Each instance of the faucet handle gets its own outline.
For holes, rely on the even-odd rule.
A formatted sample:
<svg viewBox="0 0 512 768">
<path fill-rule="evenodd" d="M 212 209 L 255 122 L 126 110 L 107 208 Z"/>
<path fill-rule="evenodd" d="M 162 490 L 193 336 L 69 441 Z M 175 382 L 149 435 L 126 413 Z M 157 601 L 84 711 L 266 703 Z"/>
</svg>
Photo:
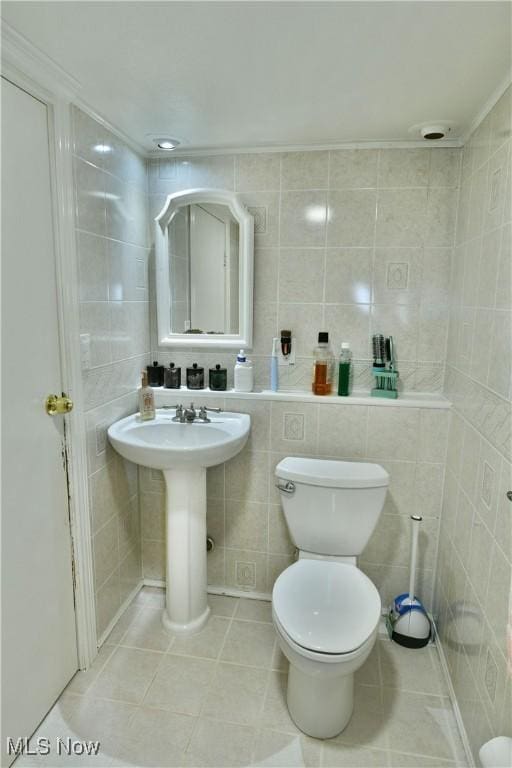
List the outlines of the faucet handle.
<svg viewBox="0 0 512 768">
<path fill-rule="evenodd" d="M 219 407 L 208 407 L 202 406 L 201 409 L 205 411 L 208 411 L 217 413 L 221 413 L 222 411 L 223 410 Z"/>
</svg>

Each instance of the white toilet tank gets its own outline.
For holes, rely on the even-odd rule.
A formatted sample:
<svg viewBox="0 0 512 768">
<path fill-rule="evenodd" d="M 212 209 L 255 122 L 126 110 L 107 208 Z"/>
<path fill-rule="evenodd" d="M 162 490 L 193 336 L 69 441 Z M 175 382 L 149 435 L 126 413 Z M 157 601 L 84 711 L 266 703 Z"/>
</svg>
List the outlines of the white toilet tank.
<svg viewBox="0 0 512 768">
<path fill-rule="evenodd" d="M 293 542 L 299 550 L 323 555 L 352 557 L 360 555 L 372 535 L 382 510 L 389 482 L 389 475 L 380 465 L 368 463 L 287 457 L 276 466 L 275 473 L 285 516 Z"/>
</svg>

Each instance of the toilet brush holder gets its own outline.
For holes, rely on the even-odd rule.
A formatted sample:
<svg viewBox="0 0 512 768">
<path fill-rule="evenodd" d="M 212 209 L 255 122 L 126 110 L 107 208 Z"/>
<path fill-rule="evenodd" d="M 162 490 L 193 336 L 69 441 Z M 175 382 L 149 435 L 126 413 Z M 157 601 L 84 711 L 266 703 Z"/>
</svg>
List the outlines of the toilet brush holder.
<svg viewBox="0 0 512 768">
<path fill-rule="evenodd" d="M 415 581 L 418 545 L 419 527 L 422 521 L 421 516 L 411 515 L 412 536 L 411 541 L 411 559 L 410 568 L 409 591 L 399 595 L 395 598 L 386 618 L 387 629 L 391 639 L 403 646 L 410 648 L 421 648 L 428 644 L 432 635 L 432 626 L 426 610 L 421 602 L 415 594 Z"/>
</svg>

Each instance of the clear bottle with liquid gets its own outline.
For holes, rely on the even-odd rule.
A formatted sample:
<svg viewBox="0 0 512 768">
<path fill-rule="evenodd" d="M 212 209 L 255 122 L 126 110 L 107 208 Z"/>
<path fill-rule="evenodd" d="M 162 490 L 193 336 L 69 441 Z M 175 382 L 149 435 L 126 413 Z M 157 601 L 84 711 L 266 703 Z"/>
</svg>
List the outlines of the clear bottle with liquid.
<svg viewBox="0 0 512 768">
<path fill-rule="evenodd" d="M 338 379 L 338 396 L 349 396 L 351 389 L 351 359 L 352 357 L 349 343 L 343 342 L 341 345 L 341 350 L 338 369 L 339 374 Z"/>
<path fill-rule="evenodd" d="M 330 346 L 327 332 L 320 332 L 318 335 L 318 344 L 314 351 L 312 391 L 315 395 L 331 395 L 334 364 L 334 358 Z"/>
<path fill-rule="evenodd" d="M 141 386 L 138 393 L 139 405 L 139 416 L 141 420 L 150 420 L 155 418 L 155 409 L 153 389 L 148 384 L 148 376 L 147 371 L 142 371 L 141 378 Z"/>
</svg>

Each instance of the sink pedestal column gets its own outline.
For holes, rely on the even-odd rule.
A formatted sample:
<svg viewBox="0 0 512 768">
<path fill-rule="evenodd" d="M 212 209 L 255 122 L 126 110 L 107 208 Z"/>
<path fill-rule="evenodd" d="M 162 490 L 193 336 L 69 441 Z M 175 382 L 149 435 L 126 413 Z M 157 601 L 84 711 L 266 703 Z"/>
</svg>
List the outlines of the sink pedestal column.
<svg viewBox="0 0 512 768">
<path fill-rule="evenodd" d="M 202 629 L 207 622 L 210 610 L 207 603 L 206 503 L 206 470 L 203 466 L 187 469 L 172 469 L 163 471 L 166 487 L 166 605 L 162 618 L 165 628 L 174 633 L 192 634 Z"/>
</svg>

